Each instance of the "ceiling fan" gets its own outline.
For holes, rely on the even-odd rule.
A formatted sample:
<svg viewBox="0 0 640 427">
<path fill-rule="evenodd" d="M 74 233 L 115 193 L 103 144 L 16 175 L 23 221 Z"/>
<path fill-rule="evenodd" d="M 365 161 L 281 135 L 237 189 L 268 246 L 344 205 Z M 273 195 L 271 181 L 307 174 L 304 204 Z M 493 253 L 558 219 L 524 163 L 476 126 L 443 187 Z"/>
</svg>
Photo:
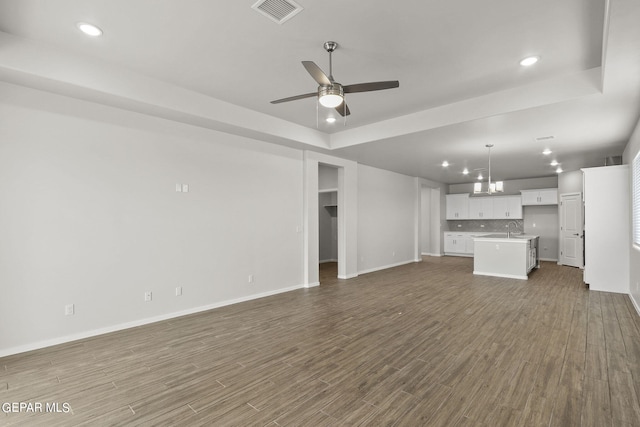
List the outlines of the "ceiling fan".
<svg viewBox="0 0 640 427">
<path fill-rule="evenodd" d="M 330 108 L 335 108 L 338 113 L 343 116 L 349 115 L 350 111 L 344 99 L 344 94 L 351 93 L 374 91 L 400 87 L 398 80 L 390 81 L 386 81 L 362 83 L 349 85 L 343 85 L 335 81 L 332 72 L 332 53 L 337 49 L 338 45 L 335 41 L 328 41 L 324 43 L 324 48 L 329 54 L 329 77 L 312 61 L 301 61 L 306 70 L 319 85 L 317 91 L 271 101 L 272 105 L 286 102 L 317 96 L 321 105 Z"/>
</svg>

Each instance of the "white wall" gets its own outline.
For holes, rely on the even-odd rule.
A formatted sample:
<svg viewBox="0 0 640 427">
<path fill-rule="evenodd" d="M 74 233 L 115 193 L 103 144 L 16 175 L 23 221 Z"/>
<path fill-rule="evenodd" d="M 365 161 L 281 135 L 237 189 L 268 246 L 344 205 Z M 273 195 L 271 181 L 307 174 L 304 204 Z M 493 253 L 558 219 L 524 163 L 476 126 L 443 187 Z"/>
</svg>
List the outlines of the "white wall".
<svg viewBox="0 0 640 427">
<path fill-rule="evenodd" d="M 630 250 L 630 258 L 629 263 L 630 267 L 629 282 L 630 294 L 637 310 L 640 312 L 640 249 L 632 243 Z M 640 121 L 639 121 L 627 145 L 623 154 L 623 163 L 630 165 L 630 176 L 632 176 L 632 164 L 633 160 L 640 152 Z M 632 222 L 633 213 L 630 208 L 629 217 Z M 633 207 L 633 205 L 630 193 L 629 207 Z M 632 230 L 632 225 L 630 224 L 628 229 Z M 634 188 L 633 187 L 630 181 L 630 188 Z"/>
<path fill-rule="evenodd" d="M 427 255 L 431 254 L 431 232 L 432 234 L 431 226 L 432 222 L 431 215 L 431 197 L 432 189 L 427 187 L 421 186 L 421 251 L 423 255 Z"/>
<path fill-rule="evenodd" d="M 581 170 L 577 170 L 579 171 L 564 172 L 558 176 L 558 195 L 569 193 L 583 193 L 583 174 Z"/>
<path fill-rule="evenodd" d="M 6 84 L 0 84 L 0 115 L 3 119 L 0 141 L 0 288 L 0 356 L 85 336 L 302 286 L 303 163 L 301 151 L 131 113 Z M 176 182 L 190 185 L 189 193 L 175 192 Z M 75 316 L 64 316 L 64 306 L 75 303 Z M 153 302 L 144 302 L 144 291 L 153 291 Z M 175 297 L 175 287 L 182 286 L 184 295 Z M 254 283 L 248 283 L 249 274 L 254 275 Z"/>
<path fill-rule="evenodd" d="M 554 205 L 547 206 L 523 206 L 524 217 L 523 215 L 524 233 L 540 236 L 539 243 L 538 254 L 541 260 L 552 261 L 558 261 L 559 257 L 559 217 L 558 206 Z"/>
<path fill-rule="evenodd" d="M 416 237 L 415 216 L 417 198 L 415 178 L 363 165 L 358 165 L 358 272 L 363 273 L 414 261 L 414 245 Z"/>
<path fill-rule="evenodd" d="M 333 190 L 338 188 L 338 170 L 336 167 L 320 164 L 318 166 L 318 186 L 319 190 Z"/>
<path fill-rule="evenodd" d="M 0 82 L 0 116 L 4 118 L 0 133 L 0 356 L 7 355 L 311 285 L 309 278 L 318 277 L 306 271 L 308 254 L 306 206 L 318 202 L 318 163 L 338 165 L 338 185 L 345 214 L 343 228 L 343 277 L 415 261 L 419 204 L 419 179 L 312 152 L 307 152 L 12 85 Z M 430 182 L 442 191 L 432 198 L 431 213 L 443 209 L 444 186 Z M 75 305 L 75 315 L 65 316 L 64 310 L 67 304 Z M 189 184 L 189 192 L 176 192 L 176 184 Z M 154 293 L 152 302 L 143 301 L 146 290 Z M 183 296 L 175 296 L 175 287 L 182 286 Z M 435 222 L 444 217 L 433 215 Z M 306 188 L 315 188 L 312 196 Z"/>
</svg>

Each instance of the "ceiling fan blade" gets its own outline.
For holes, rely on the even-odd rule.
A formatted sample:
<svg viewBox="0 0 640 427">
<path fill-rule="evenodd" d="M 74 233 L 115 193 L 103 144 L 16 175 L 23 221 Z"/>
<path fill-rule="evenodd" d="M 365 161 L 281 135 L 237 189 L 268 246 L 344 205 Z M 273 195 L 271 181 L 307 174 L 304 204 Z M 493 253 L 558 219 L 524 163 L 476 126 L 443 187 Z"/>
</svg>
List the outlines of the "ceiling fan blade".
<svg viewBox="0 0 640 427">
<path fill-rule="evenodd" d="M 349 108 L 347 104 L 343 100 L 343 103 L 336 107 L 335 108 L 335 109 L 342 117 L 347 116 L 351 114 Z"/>
<path fill-rule="evenodd" d="M 323 85 L 331 85 L 332 83 L 331 81 L 325 74 L 314 62 L 310 61 L 302 61 L 303 65 L 307 71 L 314 79 L 318 84 Z"/>
<path fill-rule="evenodd" d="M 374 91 L 395 88 L 399 88 L 399 81 L 381 81 L 379 82 L 374 82 L 355 84 L 343 86 L 344 93 L 354 93 L 361 92 Z"/>
<path fill-rule="evenodd" d="M 313 93 L 308 93 L 280 99 L 272 101 L 271 102 L 272 104 L 276 104 L 286 102 L 297 100 L 301 99 L 308 98 L 315 96 L 319 95 L 318 94 L 317 92 L 311 92 Z"/>
</svg>

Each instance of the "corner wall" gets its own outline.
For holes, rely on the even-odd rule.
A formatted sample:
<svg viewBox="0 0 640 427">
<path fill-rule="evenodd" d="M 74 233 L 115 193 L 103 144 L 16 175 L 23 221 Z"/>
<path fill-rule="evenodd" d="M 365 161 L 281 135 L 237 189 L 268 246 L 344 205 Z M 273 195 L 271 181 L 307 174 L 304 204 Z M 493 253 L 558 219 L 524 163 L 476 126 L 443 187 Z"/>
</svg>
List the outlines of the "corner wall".
<svg viewBox="0 0 640 427">
<path fill-rule="evenodd" d="M 415 261 L 415 249 L 414 245 L 417 231 L 415 225 L 415 204 L 417 200 L 415 178 L 363 165 L 358 165 L 358 270 L 360 274 Z"/>
</svg>

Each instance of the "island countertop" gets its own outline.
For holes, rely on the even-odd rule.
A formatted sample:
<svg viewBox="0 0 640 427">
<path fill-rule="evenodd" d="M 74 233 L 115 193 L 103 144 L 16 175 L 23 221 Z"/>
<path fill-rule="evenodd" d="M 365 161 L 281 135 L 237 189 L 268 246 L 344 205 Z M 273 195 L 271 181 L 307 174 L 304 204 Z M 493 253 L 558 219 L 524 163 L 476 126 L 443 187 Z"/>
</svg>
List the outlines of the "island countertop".
<svg viewBox="0 0 640 427">
<path fill-rule="evenodd" d="M 507 237 L 506 233 L 496 233 L 492 234 L 489 234 L 474 236 L 474 241 L 479 241 L 502 242 L 526 242 L 535 239 L 539 237 L 538 235 L 520 234 L 516 234 L 511 236 L 512 237 Z"/>
</svg>

